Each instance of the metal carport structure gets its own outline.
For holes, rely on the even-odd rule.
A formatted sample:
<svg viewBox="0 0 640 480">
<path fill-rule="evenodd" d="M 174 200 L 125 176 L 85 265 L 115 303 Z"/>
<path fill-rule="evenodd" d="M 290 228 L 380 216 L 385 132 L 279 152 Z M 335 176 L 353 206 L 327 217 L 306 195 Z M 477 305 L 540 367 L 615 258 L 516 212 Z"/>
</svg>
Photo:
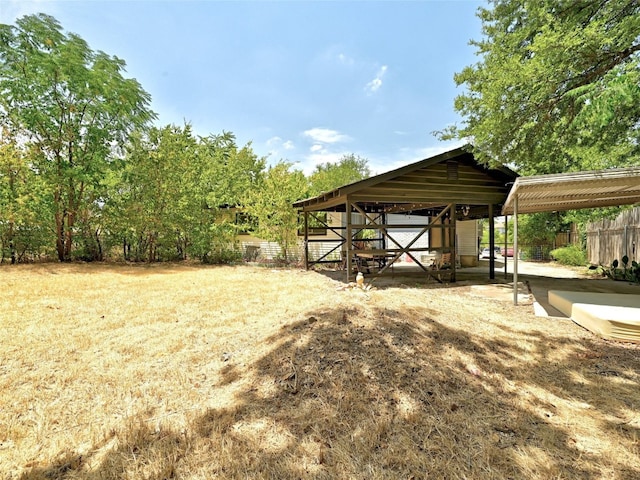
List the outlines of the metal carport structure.
<svg viewBox="0 0 640 480">
<path fill-rule="evenodd" d="M 503 215 L 513 215 L 514 233 L 514 273 L 513 277 L 514 295 L 514 304 L 517 304 L 518 258 L 518 249 L 517 218 L 519 213 L 533 213 L 551 211 L 561 211 L 612 206 L 632 205 L 640 202 L 640 167 L 623 168 L 521 177 L 516 179 L 502 209 Z"/>
</svg>

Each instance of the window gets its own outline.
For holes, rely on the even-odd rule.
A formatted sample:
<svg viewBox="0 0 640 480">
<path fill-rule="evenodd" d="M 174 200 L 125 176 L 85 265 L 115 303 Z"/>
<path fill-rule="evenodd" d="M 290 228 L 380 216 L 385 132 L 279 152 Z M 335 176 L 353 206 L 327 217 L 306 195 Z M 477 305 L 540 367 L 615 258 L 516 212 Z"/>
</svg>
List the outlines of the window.
<svg viewBox="0 0 640 480">
<path fill-rule="evenodd" d="M 310 212 L 308 219 L 308 236 L 323 236 L 327 234 L 327 212 Z M 299 214 L 298 219 L 298 236 L 304 236 L 304 216 Z"/>
<path fill-rule="evenodd" d="M 235 215 L 235 225 L 238 226 L 238 233 L 241 235 L 248 235 L 257 229 L 258 225 L 258 220 L 254 217 L 247 213 L 237 212 Z"/>
</svg>

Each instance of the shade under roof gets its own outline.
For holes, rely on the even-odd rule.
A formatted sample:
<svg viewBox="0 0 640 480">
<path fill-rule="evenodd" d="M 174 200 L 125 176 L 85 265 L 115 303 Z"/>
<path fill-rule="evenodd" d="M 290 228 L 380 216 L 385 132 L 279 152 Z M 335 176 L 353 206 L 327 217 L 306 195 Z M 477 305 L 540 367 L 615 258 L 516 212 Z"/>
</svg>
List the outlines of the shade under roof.
<svg viewBox="0 0 640 480">
<path fill-rule="evenodd" d="M 518 198 L 517 213 L 532 213 L 548 211 L 561 211 L 590 208 L 625 205 L 640 203 L 640 167 L 625 168 L 521 177 L 517 178 L 502 209 L 502 214 L 509 215 L 514 213 L 514 199 Z"/>
</svg>

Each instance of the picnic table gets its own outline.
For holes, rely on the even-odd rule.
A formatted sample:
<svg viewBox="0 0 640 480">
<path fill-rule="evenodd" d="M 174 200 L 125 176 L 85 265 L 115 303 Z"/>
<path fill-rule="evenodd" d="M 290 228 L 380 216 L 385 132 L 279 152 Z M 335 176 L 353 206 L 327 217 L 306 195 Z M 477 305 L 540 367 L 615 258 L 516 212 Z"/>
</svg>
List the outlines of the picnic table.
<svg viewBox="0 0 640 480">
<path fill-rule="evenodd" d="M 358 252 L 355 255 L 357 267 L 361 271 L 366 268 L 367 273 L 370 273 L 370 269 L 372 266 L 378 270 L 380 270 L 386 266 L 388 260 L 393 258 L 397 255 L 393 253 Z M 391 265 L 392 271 L 393 269 L 393 265 Z"/>
</svg>

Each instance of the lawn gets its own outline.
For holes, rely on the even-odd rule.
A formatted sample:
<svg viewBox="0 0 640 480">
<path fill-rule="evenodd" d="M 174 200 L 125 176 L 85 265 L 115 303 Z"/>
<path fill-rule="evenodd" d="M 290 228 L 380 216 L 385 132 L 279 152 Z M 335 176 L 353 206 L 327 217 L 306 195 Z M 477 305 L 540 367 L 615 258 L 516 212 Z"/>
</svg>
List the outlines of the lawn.
<svg viewBox="0 0 640 480">
<path fill-rule="evenodd" d="M 410 279 L 370 290 L 340 289 L 340 283 L 321 273 L 248 267 L 210 267 L 179 265 L 50 265 L 0 266 L 0 478 L 5 479 L 409 479 L 436 478 L 461 479 L 549 478 L 640 479 L 640 351 L 637 346 L 602 341 L 569 321 L 534 317 L 531 305 L 517 305 L 480 296 L 467 284 L 419 284 Z"/>
</svg>

